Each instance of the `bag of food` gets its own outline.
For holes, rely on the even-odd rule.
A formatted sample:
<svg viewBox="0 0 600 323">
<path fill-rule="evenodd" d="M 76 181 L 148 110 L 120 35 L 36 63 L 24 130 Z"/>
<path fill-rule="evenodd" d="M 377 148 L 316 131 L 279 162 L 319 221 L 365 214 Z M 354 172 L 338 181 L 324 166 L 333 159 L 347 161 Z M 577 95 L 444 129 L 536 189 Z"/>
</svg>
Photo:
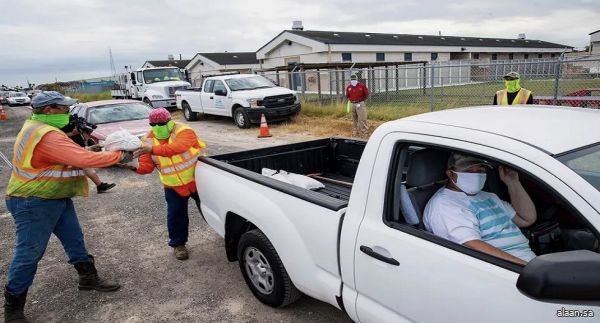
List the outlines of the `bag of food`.
<svg viewBox="0 0 600 323">
<path fill-rule="evenodd" d="M 283 170 L 278 171 L 266 168 L 263 168 L 261 172 L 262 175 L 270 177 L 277 180 L 310 190 L 314 190 L 326 187 L 322 183 L 314 179 L 307 176 L 287 172 Z"/>
<path fill-rule="evenodd" d="M 138 149 L 142 144 L 140 139 L 126 130 L 122 129 L 113 133 L 112 133 L 107 136 L 104 142 L 104 149 L 107 151 L 134 151 Z"/>
</svg>

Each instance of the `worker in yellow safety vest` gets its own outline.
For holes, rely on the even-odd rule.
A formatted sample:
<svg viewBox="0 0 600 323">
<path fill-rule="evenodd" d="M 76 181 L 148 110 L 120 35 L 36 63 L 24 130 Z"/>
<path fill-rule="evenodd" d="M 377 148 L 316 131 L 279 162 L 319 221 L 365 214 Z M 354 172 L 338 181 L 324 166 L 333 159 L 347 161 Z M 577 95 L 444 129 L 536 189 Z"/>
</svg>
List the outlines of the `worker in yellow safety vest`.
<svg viewBox="0 0 600 323">
<path fill-rule="evenodd" d="M 26 120 L 16 139 L 12 158 L 13 169 L 7 186 L 6 205 L 15 222 L 16 234 L 15 250 L 8 272 L 4 294 L 5 298 L 4 313 L 6 322 L 25 321 L 24 308 L 28 289 L 32 284 L 38 265 L 47 247 L 51 234 L 55 235 L 60 241 L 69 259 L 69 263 L 73 264 L 79 275 L 79 290 L 115 291 L 120 288 L 120 284 L 101 279 L 96 270 L 93 256 L 89 255 L 85 245 L 82 231 L 71 198 L 77 196 L 88 196 L 88 184 L 83 168 L 107 167 L 118 163 L 132 161 L 132 153 L 120 152 L 97 152 L 89 151 L 73 142 L 61 129 L 69 124 L 69 106 L 77 102 L 53 91 L 40 92 L 33 99 L 31 105 L 33 113 L 31 119 Z"/>
<path fill-rule="evenodd" d="M 504 76 L 505 84 L 505 89 L 497 91 L 494 97 L 493 105 L 504 105 L 527 104 L 533 104 L 533 96 L 532 92 L 526 89 L 521 87 L 520 82 L 520 77 L 519 73 L 515 72 L 509 72 Z"/>
<path fill-rule="evenodd" d="M 167 225 L 169 236 L 169 246 L 173 248 L 176 259 L 185 260 L 189 257 L 186 245 L 188 238 L 189 227 L 188 204 L 189 197 L 193 199 L 200 211 L 200 200 L 196 189 L 195 176 L 195 167 L 197 159 L 206 145 L 197 136 L 193 129 L 185 124 L 177 123 L 171 119 L 171 114 L 164 108 L 153 109 L 149 116 L 149 123 L 152 128 L 145 138 L 142 147 L 134 153 L 134 157 L 139 157 L 139 166 L 133 169 L 139 174 L 147 174 L 152 173 L 154 169 L 158 170 L 160 179 L 164 187 L 165 197 L 167 204 Z"/>
</svg>

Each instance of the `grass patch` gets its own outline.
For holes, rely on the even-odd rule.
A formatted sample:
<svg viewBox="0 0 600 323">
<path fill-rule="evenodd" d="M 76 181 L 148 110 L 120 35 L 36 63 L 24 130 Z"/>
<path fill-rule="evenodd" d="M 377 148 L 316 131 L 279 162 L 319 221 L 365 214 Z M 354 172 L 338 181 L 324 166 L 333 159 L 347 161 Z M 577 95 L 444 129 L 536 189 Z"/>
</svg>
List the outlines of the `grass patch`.
<svg viewBox="0 0 600 323">
<path fill-rule="evenodd" d="M 103 100 L 108 100 L 112 99 L 110 91 L 104 91 L 106 92 L 94 93 L 71 93 L 65 94 L 80 101 L 81 102 L 87 102 Z"/>
<path fill-rule="evenodd" d="M 368 116 L 369 120 L 387 121 L 401 118 L 430 111 L 429 105 L 425 104 L 396 104 L 391 103 L 387 104 L 367 104 Z M 330 103 L 304 102 L 302 105 L 301 115 L 312 118 L 320 118 L 324 117 L 335 118 L 343 118 L 351 120 L 352 116 L 351 112 L 347 114 L 347 108 L 345 103 Z"/>
</svg>

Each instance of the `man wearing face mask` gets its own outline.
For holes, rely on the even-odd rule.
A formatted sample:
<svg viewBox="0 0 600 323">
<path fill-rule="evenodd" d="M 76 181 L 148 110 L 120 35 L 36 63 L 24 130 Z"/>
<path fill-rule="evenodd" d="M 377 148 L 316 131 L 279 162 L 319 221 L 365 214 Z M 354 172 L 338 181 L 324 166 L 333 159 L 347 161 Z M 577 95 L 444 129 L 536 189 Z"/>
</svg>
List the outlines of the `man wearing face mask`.
<svg viewBox="0 0 600 323">
<path fill-rule="evenodd" d="M 515 72 L 509 72 L 504 76 L 505 84 L 505 89 L 497 91 L 494 97 L 493 105 L 502 105 L 525 104 L 533 104 L 533 97 L 532 92 L 526 89 L 521 87 L 520 82 L 520 77 L 519 73 Z"/>
<path fill-rule="evenodd" d="M 135 169 L 138 174 L 150 174 L 156 168 L 164 188 L 167 205 L 167 225 L 169 236 L 169 246 L 173 248 L 175 258 L 179 260 L 186 260 L 189 256 L 186 246 L 189 231 L 188 200 L 192 197 L 200 210 L 200 202 L 195 183 L 195 169 L 196 161 L 205 145 L 197 136 L 193 129 L 186 125 L 173 121 L 169 112 L 163 108 L 159 108 L 152 111 L 149 116 L 149 123 L 152 128 L 144 140 L 145 142 L 141 148 L 134 153 L 134 157 L 139 157 L 139 167 Z"/>
<path fill-rule="evenodd" d="M 483 160 L 468 156 L 455 153 L 449 159 L 446 174 L 449 180 L 447 185 L 436 192 L 427 204 L 424 213 L 424 220 L 425 228 L 436 235 L 462 245 L 515 263 L 524 265 L 536 256 L 529 247 L 529 241 L 521 232 L 519 228 L 528 227 L 536 221 L 537 215 L 533 202 L 519 181 L 518 172 L 500 165 L 499 170 L 500 178 L 508 188 L 511 203 L 501 200 L 496 194 L 481 191 L 486 181 L 486 174 L 485 167 L 492 167 Z"/>
<path fill-rule="evenodd" d="M 37 269 L 37 265 L 44 253 L 51 235 L 57 235 L 69 259 L 69 263 L 73 264 L 79 275 L 79 290 L 115 291 L 120 288 L 120 284 L 101 279 L 96 270 L 93 256 L 89 255 L 85 245 L 82 231 L 71 198 L 75 196 L 88 196 L 88 184 L 83 168 L 98 167 L 107 167 L 120 162 L 132 161 L 132 154 L 121 152 L 92 152 L 81 147 L 71 140 L 60 129 L 69 123 L 69 106 L 76 102 L 57 92 L 49 91 L 40 93 L 34 97 L 31 104 L 34 113 L 30 120 L 26 120 L 16 139 L 12 162 L 14 166 L 7 186 L 6 199 L 7 208 L 13 217 L 16 228 L 16 247 L 8 272 L 7 282 L 4 293 L 5 299 L 4 312 L 6 322 L 24 320 L 24 308 L 27 292 L 33 281 Z"/>
<path fill-rule="evenodd" d="M 353 135 L 358 135 L 364 137 L 368 134 L 367 111 L 365 102 L 369 95 L 369 90 L 363 83 L 359 82 L 356 74 L 352 74 L 350 79 L 352 79 L 346 89 L 346 96 L 352 106 L 353 131 Z"/>
</svg>

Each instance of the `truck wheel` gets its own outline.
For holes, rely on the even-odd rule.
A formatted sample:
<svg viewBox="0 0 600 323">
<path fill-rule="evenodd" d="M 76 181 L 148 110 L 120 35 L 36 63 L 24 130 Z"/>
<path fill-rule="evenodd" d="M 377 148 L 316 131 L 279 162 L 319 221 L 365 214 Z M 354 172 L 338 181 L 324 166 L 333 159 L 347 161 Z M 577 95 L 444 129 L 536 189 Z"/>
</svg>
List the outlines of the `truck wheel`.
<svg viewBox="0 0 600 323">
<path fill-rule="evenodd" d="M 285 268 L 273 246 L 264 234 L 259 229 L 255 229 L 242 234 L 237 248 L 240 269 L 245 280 L 252 293 L 263 303 L 272 307 L 284 307 L 298 300 L 302 294 L 293 284 L 289 277 Z"/>
<path fill-rule="evenodd" d="M 239 107 L 234 110 L 233 116 L 235 124 L 240 128 L 248 128 L 251 126 L 249 117 L 243 107 Z"/>
<path fill-rule="evenodd" d="M 148 98 L 144 98 L 143 101 L 143 102 L 147 104 L 151 107 L 153 108 L 153 107 L 150 100 Z"/>
<path fill-rule="evenodd" d="M 196 121 L 198 118 L 198 113 L 192 111 L 190 106 L 186 101 L 182 102 L 182 108 L 184 116 L 187 121 Z"/>
</svg>

